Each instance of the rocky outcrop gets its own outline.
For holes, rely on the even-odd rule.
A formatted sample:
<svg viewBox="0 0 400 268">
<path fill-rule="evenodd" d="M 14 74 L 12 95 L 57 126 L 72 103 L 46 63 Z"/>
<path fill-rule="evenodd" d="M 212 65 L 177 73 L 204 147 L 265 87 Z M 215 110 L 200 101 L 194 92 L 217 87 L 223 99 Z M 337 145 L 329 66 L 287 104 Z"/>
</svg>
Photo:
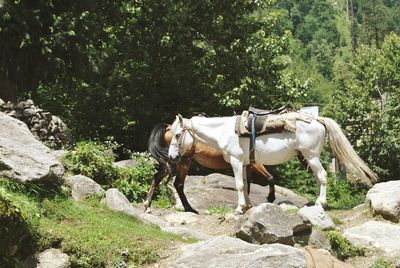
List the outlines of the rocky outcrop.
<svg viewBox="0 0 400 268">
<path fill-rule="evenodd" d="M 265 244 L 278 243 L 290 245 L 294 245 L 294 235 L 306 232 L 311 233 L 311 225 L 309 221 L 296 214 L 292 215 L 286 214 L 278 205 L 265 203 L 252 208 L 236 222 L 234 233 L 236 237 L 248 242 L 258 244 Z"/>
<path fill-rule="evenodd" d="M 60 162 L 51 154 L 49 149 L 39 141 L 34 138 L 32 134 L 24 123 L 0 112 L 0 176 L 17 180 L 21 182 L 38 181 L 51 181 L 53 182 L 62 181 L 64 169 Z"/>
<path fill-rule="evenodd" d="M 176 260 L 167 266 L 172 268 L 181 267 L 201 268 L 206 267 L 228 267 L 233 268 L 237 267 L 268 268 L 273 268 L 277 267 L 286 268 L 299 268 L 306 267 L 306 261 L 303 251 L 289 246 L 279 244 L 265 245 L 258 245 L 250 244 L 242 240 L 226 236 L 219 236 L 207 240 L 183 247 L 182 255 Z"/>
<path fill-rule="evenodd" d="M 153 224 L 159 226 L 161 230 L 167 232 L 179 235 L 186 237 L 194 238 L 200 240 L 204 240 L 210 238 L 210 236 L 200 231 L 194 230 L 190 228 L 184 227 L 180 227 L 172 226 L 167 222 L 157 217 L 150 214 L 144 212 L 132 206 L 127 198 L 120 192 L 116 189 L 112 188 L 107 190 L 104 198 L 102 202 L 111 209 L 117 211 L 122 212 L 134 217 L 143 222 L 147 224 Z"/>
<path fill-rule="evenodd" d="M 400 231 L 400 226 L 393 224 L 377 221 L 370 221 L 361 225 L 345 230 L 343 234 L 353 245 L 361 247 L 366 247 L 367 249 L 382 252 L 384 257 L 393 260 L 398 260 L 400 257 L 400 241 L 399 237 Z"/>
<path fill-rule="evenodd" d="M 199 209 L 209 209 L 211 206 L 237 208 L 237 192 L 235 186 L 235 181 L 233 177 L 217 173 L 206 176 L 187 176 L 185 183 L 185 193 L 192 207 Z M 307 204 L 308 200 L 288 189 L 277 186 L 275 187 L 276 197 L 274 204 L 280 205 L 291 208 L 300 208 Z M 269 187 L 251 183 L 250 191 L 250 199 L 253 206 L 267 202 L 267 198 L 269 191 Z M 177 199 L 177 208 L 182 208 L 178 197 Z"/>
<path fill-rule="evenodd" d="M 65 124 L 60 118 L 49 113 L 35 106 L 33 101 L 29 100 L 17 103 L 5 102 L 0 99 L 0 111 L 25 123 L 34 136 L 41 141 L 46 143 L 51 147 L 55 149 L 59 149 L 70 143 L 70 132 Z"/>
<path fill-rule="evenodd" d="M 75 176 L 70 176 L 65 179 L 65 184 L 67 184 L 71 189 L 72 190 L 71 194 L 73 199 L 77 201 L 83 200 L 84 199 L 89 196 L 97 195 L 101 195 L 105 192 L 103 188 L 97 183 L 90 178 L 87 177 L 82 175 L 73 175 Z"/>
<path fill-rule="evenodd" d="M 368 191 L 366 198 L 366 202 L 370 207 L 374 215 L 378 214 L 383 216 L 385 218 L 395 222 L 400 222 L 400 181 L 389 181 L 376 184 Z"/>
<path fill-rule="evenodd" d="M 315 226 L 323 230 L 326 230 L 333 229 L 335 226 L 331 218 L 324 210 L 321 206 L 306 206 L 302 208 L 301 208 L 297 213 L 307 219 Z"/>
</svg>

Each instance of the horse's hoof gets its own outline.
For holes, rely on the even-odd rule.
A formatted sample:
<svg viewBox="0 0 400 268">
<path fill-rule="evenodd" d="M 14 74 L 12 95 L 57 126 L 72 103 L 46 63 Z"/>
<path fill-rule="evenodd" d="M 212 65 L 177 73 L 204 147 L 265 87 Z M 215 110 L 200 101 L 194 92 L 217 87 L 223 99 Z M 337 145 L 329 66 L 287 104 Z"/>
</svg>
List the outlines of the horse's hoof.
<svg viewBox="0 0 400 268">
<path fill-rule="evenodd" d="M 147 207 L 145 210 L 146 215 L 147 214 L 151 214 L 152 212 L 152 211 L 151 207 Z"/>
<path fill-rule="evenodd" d="M 200 213 L 196 210 L 192 208 L 188 209 L 185 209 L 185 212 L 191 212 L 197 214 L 198 214 Z"/>
<path fill-rule="evenodd" d="M 267 199 L 269 203 L 273 203 L 274 202 L 276 198 L 275 195 L 270 196 L 270 194 L 267 198 Z"/>
</svg>

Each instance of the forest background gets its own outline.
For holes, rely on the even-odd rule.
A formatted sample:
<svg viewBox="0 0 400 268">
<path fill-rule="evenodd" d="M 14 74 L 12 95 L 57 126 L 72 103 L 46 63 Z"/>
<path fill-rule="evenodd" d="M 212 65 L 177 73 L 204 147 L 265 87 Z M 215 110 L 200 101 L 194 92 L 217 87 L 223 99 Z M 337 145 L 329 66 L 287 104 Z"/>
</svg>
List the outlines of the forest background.
<svg viewBox="0 0 400 268">
<path fill-rule="evenodd" d="M 276 1 L 260 0 L 200 1 L 194 0 L 138 1 L 116 0 L 111 1 L 1 0 L 0 8 L 0 99 L 14 101 L 30 98 L 39 106 L 62 118 L 71 129 L 76 140 L 114 141 L 126 148 L 137 151 L 146 151 L 148 136 L 153 125 L 162 122 L 172 122 L 177 112 L 189 117 L 200 113 L 209 116 L 233 115 L 251 106 L 270 109 L 289 103 L 296 108 L 313 105 L 319 106 L 322 115 L 331 117 L 338 121 L 358 153 L 378 174 L 382 180 L 399 179 L 400 165 L 400 2 L 396 0 L 280 0 Z"/>
</svg>

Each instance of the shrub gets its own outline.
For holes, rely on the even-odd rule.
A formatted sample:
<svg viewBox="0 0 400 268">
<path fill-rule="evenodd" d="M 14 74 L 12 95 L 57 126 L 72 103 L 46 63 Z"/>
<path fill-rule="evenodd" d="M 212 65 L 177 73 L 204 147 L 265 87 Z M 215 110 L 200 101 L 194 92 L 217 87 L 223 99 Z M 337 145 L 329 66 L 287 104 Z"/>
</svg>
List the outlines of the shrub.
<svg viewBox="0 0 400 268">
<path fill-rule="evenodd" d="M 365 254 L 365 250 L 366 249 L 353 246 L 347 239 L 343 237 L 341 233 L 333 230 L 328 232 L 328 237 L 330 241 L 332 250 L 339 259 L 344 260 L 350 257 L 357 256 L 364 256 Z"/>
<path fill-rule="evenodd" d="M 64 158 L 64 163 L 66 170 L 76 174 L 81 174 L 91 178 L 98 183 L 104 186 L 110 186 L 114 180 L 118 177 L 118 171 L 113 165 L 114 158 L 113 151 L 113 145 L 100 143 L 91 141 L 82 141 L 84 142 L 79 142 L 74 150 L 68 152 Z"/>
<path fill-rule="evenodd" d="M 131 157 L 135 163 L 134 167 L 124 168 L 118 168 L 119 177 L 113 184 L 113 186 L 120 190 L 131 202 L 141 202 L 145 199 L 151 184 L 153 177 L 157 171 L 156 166 L 157 162 L 147 153 L 133 153 Z M 167 184 L 160 184 L 155 193 L 155 206 L 164 208 L 168 208 L 172 206 L 174 202 L 173 192 Z"/>
</svg>

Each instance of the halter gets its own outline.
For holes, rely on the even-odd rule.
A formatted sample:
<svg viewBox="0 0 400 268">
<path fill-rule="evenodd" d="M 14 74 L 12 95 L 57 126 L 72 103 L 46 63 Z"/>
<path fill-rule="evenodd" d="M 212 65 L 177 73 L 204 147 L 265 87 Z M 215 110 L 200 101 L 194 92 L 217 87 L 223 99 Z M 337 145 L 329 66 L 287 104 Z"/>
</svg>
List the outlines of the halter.
<svg viewBox="0 0 400 268">
<path fill-rule="evenodd" d="M 196 138 L 195 137 L 194 131 L 193 129 L 186 126 L 185 121 L 187 121 L 187 119 L 186 118 L 183 122 L 182 130 L 180 135 L 177 141 L 177 145 L 180 152 L 183 151 L 182 156 L 188 152 L 192 155 L 189 157 L 193 157 L 195 149 L 195 142 Z M 183 146 L 184 142 L 184 139 L 186 135 L 186 133 L 188 133 L 192 136 L 193 140 L 193 142 L 191 148 L 187 151 L 185 151 Z"/>
</svg>

